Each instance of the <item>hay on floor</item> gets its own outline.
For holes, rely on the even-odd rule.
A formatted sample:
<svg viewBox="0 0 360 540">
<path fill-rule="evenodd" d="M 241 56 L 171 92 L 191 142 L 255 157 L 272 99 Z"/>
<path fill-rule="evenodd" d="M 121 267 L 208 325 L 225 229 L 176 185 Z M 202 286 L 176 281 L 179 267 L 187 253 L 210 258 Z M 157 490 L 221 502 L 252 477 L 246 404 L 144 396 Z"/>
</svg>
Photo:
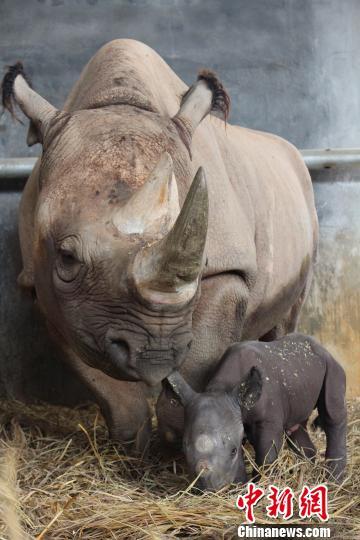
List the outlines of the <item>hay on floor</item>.
<svg viewBox="0 0 360 540">
<path fill-rule="evenodd" d="M 224 538 L 236 537 L 237 526 L 244 520 L 244 514 L 235 507 L 235 501 L 244 488 L 233 486 L 214 494 L 196 494 L 189 484 L 181 458 L 176 460 L 160 458 L 155 435 L 151 456 L 141 459 L 126 457 L 120 448 L 109 441 L 103 421 L 95 406 L 75 410 L 46 406 L 27 406 L 14 402 L 1 402 L 0 407 L 0 422 L 2 426 L 0 445 L 0 539 L 21 540 L 30 538 L 45 539 L 72 539 L 103 540 L 107 539 Z M 332 538 L 360 539 L 360 400 L 348 400 L 349 420 L 347 476 L 341 486 L 329 484 L 329 507 Z M 263 477 L 258 484 L 265 488 L 272 483 L 279 486 L 291 486 L 298 496 L 304 483 L 312 486 L 323 482 L 324 470 L 322 466 L 325 438 L 320 431 L 311 435 L 320 452 L 316 464 L 311 465 L 285 448 L 272 468 L 271 479 Z M 262 500 L 255 509 L 257 524 L 271 523 L 263 511 L 268 501 Z M 295 517 L 286 523 L 299 523 L 299 519 Z M 315 518 L 311 524 L 320 523 Z"/>
</svg>

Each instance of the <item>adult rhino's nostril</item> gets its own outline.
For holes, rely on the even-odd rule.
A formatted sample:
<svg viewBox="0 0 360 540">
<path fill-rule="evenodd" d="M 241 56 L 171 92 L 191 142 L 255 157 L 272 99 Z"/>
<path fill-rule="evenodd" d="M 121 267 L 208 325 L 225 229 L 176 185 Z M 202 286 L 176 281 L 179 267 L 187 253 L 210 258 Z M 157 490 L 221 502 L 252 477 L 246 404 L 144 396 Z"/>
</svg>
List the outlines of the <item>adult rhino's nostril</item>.
<svg viewBox="0 0 360 540">
<path fill-rule="evenodd" d="M 121 339 L 115 339 L 111 338 L 108 343 L 108 351 L 112 359 L 117 363 L 123 363 L 128 361 L 130 354 L 130 350 L 127 342 Z"/>
</svg>

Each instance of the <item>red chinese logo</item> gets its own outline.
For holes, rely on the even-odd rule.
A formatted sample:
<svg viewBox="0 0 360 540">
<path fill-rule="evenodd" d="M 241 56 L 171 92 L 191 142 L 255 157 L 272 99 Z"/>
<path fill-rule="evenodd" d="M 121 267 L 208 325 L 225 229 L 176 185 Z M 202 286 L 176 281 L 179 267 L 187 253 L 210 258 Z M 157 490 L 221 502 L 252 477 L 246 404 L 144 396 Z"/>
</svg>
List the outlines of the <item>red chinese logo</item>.
<svg viewBox="0 0 360 540">
<path fill-rule="evenodd" d="M 247 486 L 247 494 L 243 496 L 238 495 L 237 503 L 237 507 L 241 510 L 245 510 L 246 520 L 250 523 L 254 523 L 255 521 L 253 509 L 260 499 L 264 496 L 265 492 L 262 488 L 256 488 L 255 484 L 249 483 Z"/>
<path fill-rule="evenodd" d="M 302 490 L 298 500 L 299 516 L 302 519 L 310 518 L 316 515 L 322 521 L 326 521 L 329 519 L 328 508 L 328 490 L 326 485 L 320 485 L 310 488 L 305 485 Z M 295 495 L 291 488 L 287 487 L 281 490 L 272 484 L 269 488 L 270 493 L 266 497 L 270 502 L 266 507 L 266 513 L 269 518 L 277 518 L 282 517 L 286 520 L 294 516 L 294 501 Z M 255 523 L 254 509 L 256 505 L 265 495 L 265 490 L 256 486 L 253 482 L 247 485 L 247 492 L 243 495 L 239 495 L 236 502 L 237 508 L 245 511 L 246 521 L 251 524 Z"/>
<path fill-rule="evenodd" d="M 311 517 L 316 515 L 323 521 L 327 521 L 329 518 L 328 512 L 327 497 L 328 493 L 326 485 L 320 485 L 310 489 L 306 484 L 303 488 L 299 498 L 299 515 L 302 519 Z"/>
<path fill-rule="evenodd" d="M 270 494 L 266 497 L 270 500 L 270 504 L 266 508 L 267 514 L 269 517 L 278 518 L 281 514 L 285 520 L 291 518 L 293 515 L 293 504 L 294 494 L 291 488 L 287 487 L 281 491 L 275 486 L 271 485 L 269 489 L 270 489 Z"/>
</svg>

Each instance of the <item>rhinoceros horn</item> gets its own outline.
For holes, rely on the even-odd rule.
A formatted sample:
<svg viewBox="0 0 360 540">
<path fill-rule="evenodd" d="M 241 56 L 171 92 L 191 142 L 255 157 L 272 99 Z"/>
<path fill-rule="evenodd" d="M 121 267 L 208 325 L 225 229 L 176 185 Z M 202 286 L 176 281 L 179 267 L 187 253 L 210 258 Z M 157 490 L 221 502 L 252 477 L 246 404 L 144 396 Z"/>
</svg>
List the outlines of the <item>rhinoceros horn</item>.
<svg viewBox="0 0 360 540">
<path fill-rule="evenodd" d="M 4 107 L 8 109 L 14 117 L 13 104 L 13 100 L 17 103 L 23 112 L 31 120 L 27 141 L 29 147 L 37 142 L 42 142 L 42 136 L 49 122 L 55 115 L 59 111 L 30 87 L 20 61 L 13 66 L 10 66 L 2 82 L 2 99 Z"/>
<path fill-rule="evenodd" d="M 200 167 L 197 172 L 192 183 L 182 208 L 173 227 L 164 238 L 148 247 L 143 248 L 136 256 L 133 265 L 133 276 L 137 290 L 141 297 L 153 304 L 179 304 L 188 302 L 194 296 L 197 289 L 199 276 L 201 271 L 208 224 L 208 194 L 204 170 Z"/>
<path fill-rule="evenodd" d="M 150 235 L 154 236 L 158 234 L 162 237 L 169 232 L 180 212 L 177 185 L 173 170 L 173 164 L 172 159 L 169 153 L 165 152 L 160 159 L 143 186 L 133 194 L 127 204 L 116 213 L 113 222 L 118 229 L 126 234 L 135 234 Z"/>
</svg>

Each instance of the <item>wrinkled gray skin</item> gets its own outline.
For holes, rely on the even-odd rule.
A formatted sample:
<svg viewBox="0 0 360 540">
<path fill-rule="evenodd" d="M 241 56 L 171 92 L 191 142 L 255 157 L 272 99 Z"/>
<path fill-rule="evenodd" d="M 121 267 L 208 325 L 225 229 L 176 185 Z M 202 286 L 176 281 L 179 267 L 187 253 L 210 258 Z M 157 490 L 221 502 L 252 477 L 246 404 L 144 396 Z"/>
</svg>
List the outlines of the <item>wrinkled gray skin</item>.
<svg viewBox="0 0 360 540">
<path fill-rule="evenodd" d="M 326 463 L 330 476 L 339 481 L 343 478 L 346 464 L 346 431 L 345 374 L 343 369 L 329 353 L 311 337 L 295 333 L 269 343 L 257 342 L 243 342 L 231 346 L 222 357 L 216 372 L 203 393 L 195 393 L 178 372 L 169 376 L 168 381 L 185 407 L 185 425 L 183 439 L 183 446 L 190 472 L 194 477 L 202 471 L 199 481 L 201 488 L 216 490 L 229 483 L 246 481 L 246 474 L 241 443 L 245 434 L 255 450 L 255 461 L 258 466 L 268 465 L 275 460 L 282 445 L 284 432 L 288 434 L 288 441 L 292 449 L 311 459 L 315 456 L 316 450 L 307 431 L 308 418 L 314 409 L 318 410 L 318 422 L 325 431 L 327 440 Z"/>
<path fill-rule="evenodd" d="M 216 91 L 202 79 L 188 89 L 156 52 L 138 41 L 124 39 L 105 44 L 88 63 L 60 111 L 27 85 L 21 74 L 15 77 L 12 90 L 14 100 L 31 121 L 27 143 L 42 143 L 42 155 L 26 185 L 20 207 L 19 228 L 23 267 L 18 284 L 34 293 L 50 329 L 65 352 L 66 360 L 91 389 L 106 419 L 112 437 L 124 441 L 136 438 L 139 449 L 145 448 L 151 429 L 150 413 L 146 398 L 146 385 L 156 385 L 177 367 L 200 390 L 205 377 L 213 370 L 227 346 L 242 339 L 272 338 L 294 329 L 311 280 L 318 239 L 318 225 L 310 176 L 298 150 L 279 137 L 227 124 L 212 115 L 221 86 L 217 80 Z M 163 393 L 157 408 L 160 433 L 169 440 L 177 436 L 172 430 L 174 411 Z"/>
</svg>

